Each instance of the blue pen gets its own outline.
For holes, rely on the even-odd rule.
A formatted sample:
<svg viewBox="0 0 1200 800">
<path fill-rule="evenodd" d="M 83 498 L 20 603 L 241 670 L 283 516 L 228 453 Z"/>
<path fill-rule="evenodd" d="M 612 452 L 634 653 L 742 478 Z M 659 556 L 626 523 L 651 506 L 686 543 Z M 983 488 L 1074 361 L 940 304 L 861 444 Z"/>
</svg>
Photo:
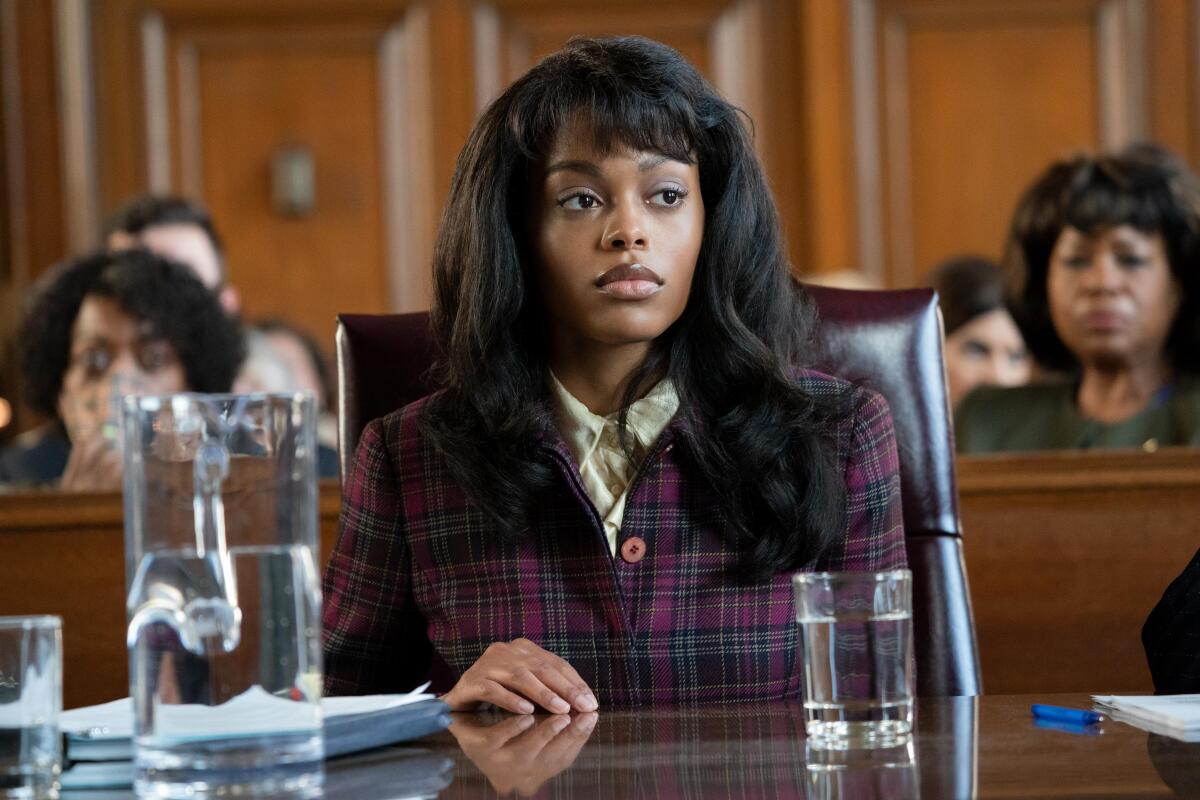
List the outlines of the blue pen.
<svg viewBox="0 0 1200 800">
<path fill-rule="evenodd" d="M 1079 725 L 1095 724 L 1103 721 L 1104 716 L 1098 712 L 1041 704 L 1032 704 L 1031 709 L 1032 714 L 1038 719 L 1051 720 Z"/>
</svg>

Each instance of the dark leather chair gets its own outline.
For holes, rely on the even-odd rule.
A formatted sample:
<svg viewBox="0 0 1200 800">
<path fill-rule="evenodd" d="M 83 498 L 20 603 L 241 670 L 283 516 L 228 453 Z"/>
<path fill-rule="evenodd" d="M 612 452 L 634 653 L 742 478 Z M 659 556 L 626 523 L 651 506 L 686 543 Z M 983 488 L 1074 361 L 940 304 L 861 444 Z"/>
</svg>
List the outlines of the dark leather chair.
<svg viewBox="0 0 1200 800">
<path fill-rule="evenodd" d="M 860 291 L 808 286 L 820 312 L 821 365 L 825 371 L 873 388 L 886 398 L 893 414 L 901 466 L 902 497 L 908 558 L 914 577 L 914 633 L 916 641 L 918 694 L 925 696 L 974 695 L 982 693 L 977 643 L 963 557 L 954 466 L 954 445 L 942 354 L 942 329 L 936 294 L 932 290 Z"/>
<path fill-rule="evenodd" d="M 963 557 L 954 472 L 954 450 L 942 358 L 941 322 L 935 293 L 926 289 L 869 292 L 809 287 L 821 314 L 820 339 L 825 349 L 819 362 L 825 371 L 874 388 L 888 400 L 894 417 L 899 449 L 908 558 L 914 575 L 914 618 L 918 692 L 922 696 L 973 695 L 981 693 L 979 663 Z M 424 313 L 389 316 L 340 315 L 337 333 L 340 454 L 343 475 L 349 469 L 354 448 L 365 423 L 428 393 L 425 375 L 434 351 Z"/>
</svg>

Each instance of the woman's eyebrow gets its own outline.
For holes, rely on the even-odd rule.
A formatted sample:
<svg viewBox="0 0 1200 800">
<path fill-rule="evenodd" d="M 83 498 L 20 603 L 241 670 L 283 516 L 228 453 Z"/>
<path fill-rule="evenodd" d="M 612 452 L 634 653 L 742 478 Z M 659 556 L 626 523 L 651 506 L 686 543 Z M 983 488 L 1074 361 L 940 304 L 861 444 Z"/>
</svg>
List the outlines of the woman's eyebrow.
<svg viewBox="0 0 1200 800">
<path fill-rule="evenodd" d="M 552 163 L 546 169 L 547 176 L 560 171 L 574 171 L 597 178 L 603 178 L 603 173 L 599 166 L 592 162 L 584 160 L 565 160 Z M 678 160 L 661 153 L 648 153 L 638 159 L 638 171 L 643 173 L 651 170 L 669 161 L 676 161 Z"/>
<path fill-rule="evenodd" d="M 598 166 L 591 162 L 580 160 L 567 160 L 553 163 L 547 167 L 546 172 L 547 176 L 560 171 L 573 171 L 589 175 L 596 178 L 602 178 L 603 174 Z"/>
<path fill-rule="evenodd" d="M 676 160 L 664 154 L 656 153 L 646 155 L 639 159 L 638 168 L 640 172 L 646 172 L 655 168 L 666 162 Z"/>
</svg>

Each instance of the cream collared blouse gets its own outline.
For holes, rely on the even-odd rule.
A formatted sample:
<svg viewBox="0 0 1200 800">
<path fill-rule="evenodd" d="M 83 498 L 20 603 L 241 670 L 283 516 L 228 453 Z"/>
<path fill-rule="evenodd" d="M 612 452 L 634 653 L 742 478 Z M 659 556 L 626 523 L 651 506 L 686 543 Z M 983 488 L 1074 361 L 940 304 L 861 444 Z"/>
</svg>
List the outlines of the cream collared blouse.
<svg viewBox="0 0 1200 800">
<path fill-rule="evenodd" d="M 603 416 L 595 414 L 566 390 L 552 373 L 550 379 L 555 408 L 556 422 L 579 467 L 584 488 L 601 517 L 611 554 L 615 556 L 617 537 L 621 525 L 628 487 L 650 448 L 677 411 L 679 400 L 672 382 L 665 378 L 628 408 L 627 428 L 632 444 L 632 457 L 621 448 L 617 433 L 618 412 Z"/>
</svg>

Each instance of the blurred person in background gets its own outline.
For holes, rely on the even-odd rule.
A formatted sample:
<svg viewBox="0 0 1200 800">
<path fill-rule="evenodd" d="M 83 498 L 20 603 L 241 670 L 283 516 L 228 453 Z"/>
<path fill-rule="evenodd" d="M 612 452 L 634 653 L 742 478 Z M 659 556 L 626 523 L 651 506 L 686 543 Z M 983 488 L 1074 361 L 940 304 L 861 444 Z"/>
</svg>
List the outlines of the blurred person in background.
<svg viewBox="0 0 1200 800">
<path fill-rule="evenodd" d="M 318 473 L 321 478 L 338 476 L 337 441 L 337 419 L 330 402 L 333 395 L 331 372 L 324 355 L 316 341 L 304 331 L 286 320 L 274 316 L 247 326 L 247 356 L 234 383 L 234 391 L 241 393 L 264 392 L 313 391 L 318 415 Z"/>
<path fill-rule="evenodd" d="M 1200 225 L 1200 182 L 1180 159 L 1159 146 L 1137 145 L 1115 154 L 1081 156 L 1052 164 L 1023 195 L 1014 214 L 1005 260 L 1010 307 L 1032 354 L 1045 369 L 1062 372 L 1061 379 L 1022 387 L 979 389 L 964 400 L 955 417 L 959 451 L 974 452 L 1075 448 L 1144 448 L 1200 444 Z"/>
<path fill-rule="evenodd" d="M 181 197 L 144 194 L 134 198 L 110 217 L 105 226 L 106 245 L 111 252 L 141 247 L 191 268 L 204 285 L 217 295 L 223 308 L 232 315 L 240 312 L 240 294 L 227 280 L 223 246 L 208 212 L 199 204 Z"/>
<path fill-rule="evenodd" d="M 955 408 L 971 390 L 982 385 L 1015 386 L 1028 382 L 1031 374 L 1031 362 L 1022 337 L 1005 305 L 1003 277 L 998 265 L 988 259 L 975 256 L 962 256 L 943 261 L 931 273 L 929 285 L 938 292 L 945 330 L 945 358 L 951 406 Z"/>
<path fill-rule="evenodd" d="M 113 491 L 121 489 L 122 463 L 118 440 L 118 401 L 124 394 L 163 394 L 183 391 L 228 392 L 243 356 L 243 338 L 240 324 L 223 310 L 217 299 L 188 268 L 141 249 L 101 253 L 68 261 L 51 270 L 35 287 L 18 336 L 28 406 L 54 419 L 47 427 L 26 434 L 11 447 L 0 452 L 0 484 L 15 486 L 58 485 L 68 491 Z"/>
</svg>

